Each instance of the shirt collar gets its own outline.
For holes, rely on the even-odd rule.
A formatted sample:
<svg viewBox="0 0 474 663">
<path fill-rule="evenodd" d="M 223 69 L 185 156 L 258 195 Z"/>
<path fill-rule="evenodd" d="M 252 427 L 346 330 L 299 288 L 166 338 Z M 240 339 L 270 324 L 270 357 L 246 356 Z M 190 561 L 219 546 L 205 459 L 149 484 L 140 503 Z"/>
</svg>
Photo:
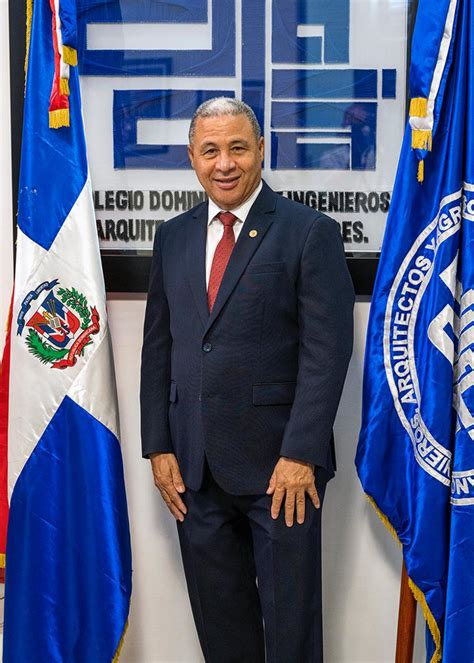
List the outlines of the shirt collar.
<svg viewBox="0 0 474 663">
<path fill-rule="evenodd" d="M 255 190 L 247 200 L 238 207 L 230 210 L 237 218 L 239 222 L 244 223 L 252 206 L 262 189 L 262 179 Z M 223 210 L 209 197 L 208 208 L 208 225 L 212 224 L 218 213 Z"/>
</svg>

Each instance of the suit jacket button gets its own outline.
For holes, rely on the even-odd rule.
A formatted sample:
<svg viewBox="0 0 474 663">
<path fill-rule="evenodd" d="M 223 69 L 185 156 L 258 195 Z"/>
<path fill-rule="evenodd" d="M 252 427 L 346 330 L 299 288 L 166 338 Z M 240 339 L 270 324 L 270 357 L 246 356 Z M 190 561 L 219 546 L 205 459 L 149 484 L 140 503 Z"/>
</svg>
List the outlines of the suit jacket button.
<svg viewBox="0 0 474 663">
<path fill-rule="evenodd" d="M 211 352 L 212 348 L 212 344 L 208 342 L 207 342 L 203 344 L 202 349 L 205 353 Z"/>
</svg>

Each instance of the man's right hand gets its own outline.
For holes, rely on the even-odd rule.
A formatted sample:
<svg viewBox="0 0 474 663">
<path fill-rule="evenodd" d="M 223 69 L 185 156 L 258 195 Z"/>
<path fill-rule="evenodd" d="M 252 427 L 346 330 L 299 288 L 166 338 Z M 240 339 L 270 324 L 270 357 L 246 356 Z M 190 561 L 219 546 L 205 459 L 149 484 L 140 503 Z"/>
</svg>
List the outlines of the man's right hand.
<svg viewBox="0 0 474 663">
<path fill-rule="evenodd" d="M 185 486 L 179 468 L 177 460 L 175 455 L 171 453 L 157 453 L 149 455 L 151 462 L 155 485 L 159 490 L 168 508 L 177 521 L 183 522 L 187 509 L 179 494 L 185 492 Z"/>
</svg>

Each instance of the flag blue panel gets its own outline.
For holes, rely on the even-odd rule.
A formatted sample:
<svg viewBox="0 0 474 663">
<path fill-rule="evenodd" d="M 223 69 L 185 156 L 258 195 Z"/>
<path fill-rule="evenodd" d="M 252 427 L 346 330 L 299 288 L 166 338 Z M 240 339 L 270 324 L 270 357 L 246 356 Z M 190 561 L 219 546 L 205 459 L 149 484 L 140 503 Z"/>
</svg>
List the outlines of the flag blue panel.
<svg viewBox="0 0 474 663">
<path fill-rule="evenodd" d="M 31 36 L 24 114 L 18 208 L 18 225 L 25 234 L 45 249 L 49 249 L 85 184 L 88 170 L 81 111 L 77 70 L 71 67 L 69 86 L 71 91 L 70 100 L 71 127 L 53 132 L 49 128 L 48 109 L 54 72 L 54 56 L 52 34 L 51 11 L 47 2 L 41 1 L 35 7 Z"/>
<path fill-rule="evenodd" d="M 69 398 L 65 397 L 38 443 L 15 486 L 11 501 L 7 551 L 8 560 L 5 608 L 4 662 L 62 663 L 69 661 L 96 663 L 110 661 L 118 646 L 129 609 L 131 566 L 129 533 L 120 446 L 115 436 L 103 425 Z"/>
</svg>

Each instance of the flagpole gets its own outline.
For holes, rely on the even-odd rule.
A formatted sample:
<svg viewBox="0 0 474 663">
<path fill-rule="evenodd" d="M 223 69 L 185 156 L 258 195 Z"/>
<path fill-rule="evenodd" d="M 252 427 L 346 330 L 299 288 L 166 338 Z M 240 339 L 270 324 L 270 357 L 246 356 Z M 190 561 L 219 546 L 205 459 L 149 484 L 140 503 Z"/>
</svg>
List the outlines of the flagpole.
<svg viewBox="0 0 474 663">
<path fill-rule="evenodd" d="M 401 575 L 397 638 L 396 649 L 395 663 L 412 663 L 413 659 L 414 642 L 416 618 L 416 600 L 409 586 L 405 563 L 403 561 Z"/>
</svg>

